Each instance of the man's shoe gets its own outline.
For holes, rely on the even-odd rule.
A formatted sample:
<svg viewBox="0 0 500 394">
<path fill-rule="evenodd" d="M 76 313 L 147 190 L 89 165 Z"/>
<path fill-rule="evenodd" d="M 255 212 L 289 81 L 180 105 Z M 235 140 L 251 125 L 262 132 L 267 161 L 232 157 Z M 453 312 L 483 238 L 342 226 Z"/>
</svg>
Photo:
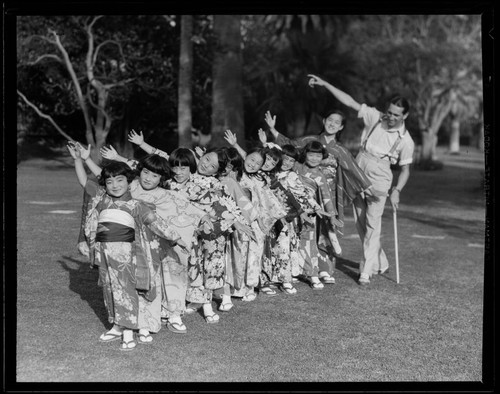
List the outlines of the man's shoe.
<svg viewBox="0 0 500 394">
<path fill-rule="evenodd" d="M 358 284 L 361 286 L 367 286 L 371 283 L 369 281 L 363 280 L 358 280 Z"/>
<path fill-rule="evenodd" d="M 381 275 L 389 272 L 389 266 L 387 267 L 383 270 L 380 270 L 378 273 Z"/>
</svg>

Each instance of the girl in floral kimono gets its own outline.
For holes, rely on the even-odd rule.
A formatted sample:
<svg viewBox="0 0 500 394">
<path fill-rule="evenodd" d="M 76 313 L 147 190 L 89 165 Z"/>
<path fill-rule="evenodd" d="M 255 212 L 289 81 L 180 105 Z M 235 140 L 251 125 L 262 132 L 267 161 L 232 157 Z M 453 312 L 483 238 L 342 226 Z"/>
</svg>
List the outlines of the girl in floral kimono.
<svg viewBox="0 0 500 394">
<path fill-rule="evenodd" d="M 251 237 L 240 231 L 235 231 L 230 234 L 226 247 L 226 268 L 225 285 L 215 293 L 221 295 L 222 301 L 219 307 L 220 311 L 227 312 L 231 310 L 234 305 L 231 300 L 231 296 L 234 291 L 238 291 L 244 283 L 244 276 Z M 219 178 L 222 183 L 236 202 L 247 224 L 257 226 L 260 221 L 257 211 L 239 183 L 243 174 L 243 159 L 235 147 L 224 148 L 228 158 L 226 170 Z"/>
<path fill-rule="evenodd" d="M 286 294 L 296 294 L 297 290 L 292 286 L 292 249 L 295 245 L 294 232 L 290 233 L 290 224 L 303 213 L 303 209 L 291 191 L 284 187 L 278 179 L 276 174 L 280 172 L 282 167 L 283 157 L 281 149 L 273 144 L 264 143 L 264 152 L 266 160 L 262 168 L 262 175 L 286 212 L 286 216 L 275 222 L 268 234 L 266 234 L 261 274 L 261 282 L 270 284 L 279 283 L 282 291 Z M 264 131 L 259 130 L 259 135 Z"/>
<path fill-rule="evenodd" d="M 266 179 L 266 173 L 260 171 L 263 167 L 266 160 L 265 151 L 261 148 L 254 148 L 247 153 L 238 145 L 236 136 L 229 130 L 226 131 L 225 139 L 238 150 L 244 159 L 244 169 L 240 184 L 251 200 L 261 219 L 261 226 L 252 223 L 255 239 L 250 241 L 245 274 L 244 283 L 240 290 L 233 291 L 233 296 L 238 297 L 242 297 L 242 301 L 253 301 L 256 297 L 255 288 L 259 287 L 260 292 L 267 295 L 276 295 L 276 291 L 272 289 L 261 274 L 263 261 L 264 251 L 266 244 L 265 240 L 275 223 L 286 216 L 286 211 L 278 199 L 271 190 Z M 271 170 L 276 166 L 277 162 L 269 156 L 265 169 Z"/>
<path fill-rule="evenodd" d="M 226 160 L 224 152 L 208 152 L 201 157 L 200 161 L 197 166 L 194 154 L 191 150 L 184 148 L 178 148 L 169 155 L 164 152 L 145 143 L 142 132 L 137 133 L 133 130 L 129 135 L 129 140 L 137 145 L 147 152 L 161 155 L 168 158 L 171 167 L 174 174 L 173 179 L 169 184 L 170 189 L 185 193 L 186 197 L 199 208 L 210 214 L 211 220 L 211 225 L 206 224 L 198 229 L 197 233 L 199 245 L 193 250 L 190 267 L 190 284 L 185 299 L 191 303 L 186 310 L 186 314 L 195 313 L 202 305 L 206 323 L 215 323 L 219 322 L 219 316 L 213 312 L 212 305 L 213 290 L 223 286 L 224 271 L 225 265 L 221 267 L 221 262 L 225 255 L 224 250 L 226 242 L 223 237 L 231 232 L 234 225 L 243 232 L 251 233 L 250 227 L 246 225 L 235 203 L 217 179 L 215 175 L 225 170 Z"/>
<path fill-rule="evenodd" d="M 103 293 L 109 321 L 114 326 L 99 338 L 103 343 L 122 338 L 120 350 L 133 350 L 137 343 L 134 338 L 134 330 L 142 329 L 139 319 L 140 298 L 155 299 L 156 289 L 151 287 L 149 264 L 158 265 L 158 240 L 154 235 L 165 238 L 182 247 L 186 247 L 177 232 L 169 227 L 154 211 L 150 206 L 132 198 L 129 189 L 130 182 L 134 179 L 135 173 L 124 163 L 113 162 L 102 169 L 99 185 L 87 179 L 87 175 L 83 165 L 80 147 L 69 143 L 68 149 L 75 161 L 75 170 L 80 184 L 92 198 L 85 230 L 90 243 L 90 256 L 92 265 L 97 265 L 99 269 L 99 283 L 103 288 Z M 155 260 L 152 264 L 149 259 Z"/>
<path fill-rule="evenodd" d="M 135 160 L 125 160 L 112 147 L 101 149 L 102 157 L 111 160 L 125 161 L 131 168 L 135 168 L 139 174 L 138 178 L 131 182 L 130 189 L 133 198 L 154 204 L 157 212 L 168 224 L 178 232 L 188 247 L 183 249 L 176 246 L 172 247 L 164 240 L 160 238 L 160 250 L 162 256 L 160 269 L 151 266 L 154 281 L 158 283 L 157 288 L 160 295 L 151 302 L 145 300 L 141 303 L 140 316 L 149 328 L 149 332 L 158 332 L 161 326 L 161 321 L 165 322 L 168 329 L 175 333 L 186 333 L 187 329 L 181 318 L 185 311 L 185 300 L 188 283 L 187 269 L 189 257 L 194 239 L 194 234 L 201 221 L 206 218 L 206 213 L 193 205 L 186 197 L 178 192 L 163 188 L 170 176 L 170 166 L 165 158 L 155 154 L 150 154 L 146 156 L 139 162 Z M 153 338 L 149 335 L 139 335 L 139 342 L 150 342 Z"/>
<path fill-rule="evenodd" d="M 314 193 L 318 202 L 329 218 L 329 224 L 333 227 L 339 225 L 338 221 L 335 217 L 337 213 L 335 209 L 327 182 L 326 177 L 319 168 L 321 161 L 328 156 L 324 147 L 317 141 L 311 141 L 304 148 L 299 159 L 300 163 L 296 163 L 295 169 L 299 175 L 301 175 L 304 182 Z M 324 287 L 318 276 L 320 271 L 322 274 L 322 278 L 325 283 L 335 283 L 332 275 L 334 267 L 334 257 L 326 254 L 323 250 L 319 250 L 317 243 L 319 227 L 322 221 L 316 219 L 316 215 L 309 215 L 309 220 L 304 220 L 300 237 L 300 250 L 305 260 L 304 273 L 310 278 L 312 289 L 319 290 Z"/>
<path fill-rule="evenodd" d="M 213 290 L 223 287 L 226 262 L 226 241 L 228 234 L 235 229 L 252 236 L 252 231 L 245 221 L 235 201 L 229 194 L 224 186 L 216 177 L 226 169 L 227 163 L 227 158 L 224 151 L 220 149 L 206 152 L 201 158 L 196 168 L 197 172 L 186 177 L 177 164 L 187 164 L 179 160 L 179 152 L 172 152 L 169 161 L 175 175 L 169 185 L 172 190 L 180 190 L 196 206 L 210 215 L 210 225 L 206 223 L 197 230 L 198 242 L 191 255 L 189 270 L 190 285 L 186 295 L 186 300 L 191 303 L 186 307 L 186 313 L 193 313 L 202 307 L 206 323 L 217 323 L 220 316 L 213 312 L 212 305 Z M 179 179 L 185 183 L 178 183 Z M 188 154 L 183 151 L 183 156 Z"/>
</svg>

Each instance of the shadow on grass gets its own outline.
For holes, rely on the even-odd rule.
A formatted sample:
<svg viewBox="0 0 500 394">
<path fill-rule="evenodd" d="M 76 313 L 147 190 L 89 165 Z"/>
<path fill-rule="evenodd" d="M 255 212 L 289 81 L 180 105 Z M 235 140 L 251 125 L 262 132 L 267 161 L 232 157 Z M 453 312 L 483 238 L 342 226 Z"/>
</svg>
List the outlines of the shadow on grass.
<svg viewBox="0 0 500 394">
<path fill-rule="evenodd" d="M 86 301 L 101 321 L 106 328 L 109 325 L 102 295 L 102 288 L 97 285 L 98 279 L 98 269 L 91 269 L 89 263 L 67 256 L 62 256 L 63 260 L 58 260 L 62 268 L 66 270 L 69 274 L 69 289 L 77 294 L 79 294 L 82 300 Z M 77 268 L 72 268 L 73 265 L 77 265 Z"/>
<path fill-rule="evenodd" d="M 358 270 L 359 272 L 359 263 L 349 260 L 345 259 L 341 257 L 336 257 L 336 268 L 354 281 L 357 282 L 359 275 Z"/>
<path fill-rule="evenodd" d="M 420 213 L 405 212 L 400 214 L 400 216 L 418 223 L 441 229 L 451 236 L 460 238 L 469 237 L 480 237 L 484 236 L 485 226 L 485 222 L 477 220 L 470 220 L 455 218 L 448 218 L 442 217 L 436 218 L 436 216 L 427 215 Z"/>
</svg>

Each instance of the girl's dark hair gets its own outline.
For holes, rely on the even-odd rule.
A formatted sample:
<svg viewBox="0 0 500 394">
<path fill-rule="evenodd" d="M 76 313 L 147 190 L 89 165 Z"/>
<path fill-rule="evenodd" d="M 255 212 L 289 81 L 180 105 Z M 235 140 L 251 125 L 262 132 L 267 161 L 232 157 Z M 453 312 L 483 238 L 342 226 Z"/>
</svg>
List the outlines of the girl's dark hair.
<svg viewBox="0 0 500 394">
<path fill-rule="evenodd" d="M 282 146 L 282 155 L 286 155 L 291 157 L 296 160 L 300 159 L 299 158 L 299 152 L 296 147 L 290 144 L 287 144 Z"/>
<path fill-rule="evenodd" d="M 241 178 L 243 173 L 243 166 L 244 162 L 242 157 L 239 153 L 237 149 L 233 147 L 229 147 L 224 149 L 226 149 L 226 151 L 228 159 L 228 165 L 231 164 L 232 166 L 232 170 L 236 172 L 236 177 L 238 182 Z"/>
<path fill-rule="evenodd" d="M 408 113 L 410 109 L 410 105 L 406 98 L 403 97 L 399 95 L 394 96 L 388 100 L 387 107 L 389 107 L 391 103 L 399 107 L 403 108 L 403 114 L 404 114 Z"/>
<path fill-rule="evenodd" d="M 136 176 L 136 172 L 133 170 L 126 164 L 122 162 L 111 162 L 103 167 L 98 181 L 99 185 L 104 186 L 107 179 L 118 176 L 123 175 L 127 178 L 127 182 L 130 183 L 134 180 Z"/>
<path fill-rule="evenodd" d="M 265 160 L 265 156 L 263 152 L 264 148 L 258 147 L 253 147 L 247 152 L 247 156 L 253 153 L 259 153 L 263 159 L 264 160 Z"/>
<path fill-rule="evenodd" d="M 167 160 L 159 155 L 154 154 L 150 154 L 142 158 L 139 163 L 137 167 L 137 172 L 140 173 L 144 168 L 161 176 L 160 183 L 161 185 L 167 180 L 171 178 L 171 169 L 169 164 Z"/>
<path fill-rule="evenodd" d="M 229 160 L 228 158 L 227 149 L 226 147 L 222 147 L 218 148 L 214 148 L 208 149 L 205 153 L 205 154 L 213 152 L 217 154 L 218 162 L 219 167 L 215 175 L 217 177 L 223 174 L 226 170 L 227 165 Z"/>
<path fill-rule="evenodd" d="M 328 153 L 322 144 L 318 141 L 311 141 L 305 145 L 301 152 L 299 160 L 300 163 L 304 163 L 306 158 L 307 153 L 321 153 L 324 159 L 328 157 Z"/>
<path fill-rule="evenodd" d="M 190 173 L 196 173 L 197 168 L 197 164 L 196 159 L 193 153 L 190 149 L 180 147 L 171 152 L 168 162 L 171 168 L 178 166 L 189 166 L 190 170 Z"/>
<path fill-rule="evenodd" d="M 283 160 L 282 153 L 279 149 L 275 148 L 264 147 L 263 149 L 264 159 L 264 165 L 265 163 L 266 157 L 267 155 L 277 161 L 277 163 L 275 167 L 270 171 L 268 172 L 273 173 L 274 173 L 280 170 L 281 168 L 282 162 Z"/>
</svg>

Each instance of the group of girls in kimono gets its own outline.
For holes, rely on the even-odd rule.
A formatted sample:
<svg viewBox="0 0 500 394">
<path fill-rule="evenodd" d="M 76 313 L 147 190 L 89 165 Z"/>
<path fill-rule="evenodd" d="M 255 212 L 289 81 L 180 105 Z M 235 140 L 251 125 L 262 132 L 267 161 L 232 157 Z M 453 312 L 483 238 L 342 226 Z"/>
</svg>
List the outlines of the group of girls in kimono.
<svg viewBox="0 0 500 394">
<path fill-rule="evenodd" d="M 274 296 L 278 289 L 289 296 L 298 293 L 294 285 L 299 279 L 308 283 L 313 290 L 322 290 L 326 284 L 334 284 L 335 256 L 342 254 L 339 242 L 344 224 L 344 205 L 371 186 L 349 151 L 337 142 L 337 136 L 345 124 L 345 115 L 336 109 L 323 119 L 324 131 L 319 135 L 290 140 L 275 129 L 276 119 L 268 111 L 264 118 L 276 142 L 270 144 L 262 128 L 257 132 L 262 145 L 246 151 L 242 149 L 233 133 L 228 129 L 224 137 L 230 146 L 206 150 L 179 147 L 169 154 L 146 143 L 141 132 L 130 131 L 129 140 L 148 154 L 138 161 L 120 156 L 113 147 L 103 147 L 100 153 L 107 163 L 101 167 L 92 161 L 89 150 L 78 143 L 68 143 L 68 149 L 74 160 L 77 177 L 84 190 L 80 251 L 88 255 L 92 266 L 99 269 L 98 284 L 103 287 L 104 302 L 112 328 L 98 338 L 102 343 L 120 339 L 120 350 L 132 350 L 139 344 L 149 344 L 164 322 L 170 331 L 181 334 L 188 332 L 181 317 L 201 311 L 206 323 L 219 323 L 220 316 L 213 310 L 212 299 L 219 299 L 218 311 L 229 312 L 233 307 L 234 297 L 250 303 L 258 296 Z M 88 176 L 84 164 L 97 180 Z"/>
</svg>

